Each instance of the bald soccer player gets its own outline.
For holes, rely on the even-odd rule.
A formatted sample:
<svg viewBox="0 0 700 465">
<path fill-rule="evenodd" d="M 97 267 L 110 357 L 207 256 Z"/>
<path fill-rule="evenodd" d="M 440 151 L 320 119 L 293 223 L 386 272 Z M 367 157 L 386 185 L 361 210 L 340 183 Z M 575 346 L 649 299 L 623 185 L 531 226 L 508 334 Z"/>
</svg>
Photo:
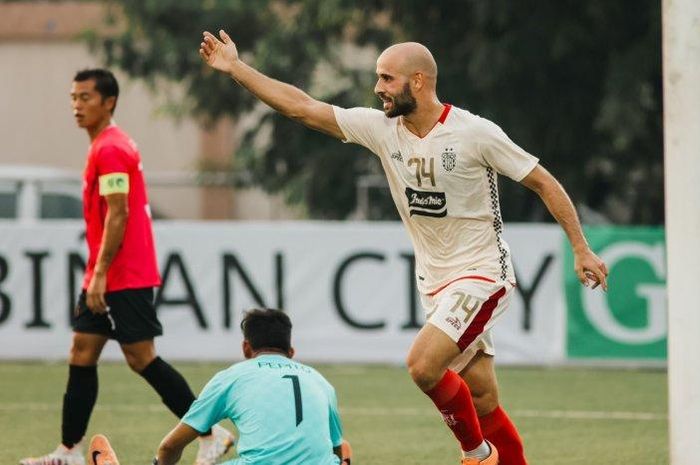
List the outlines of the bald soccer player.
<svg viewBox="0 0 700 465">
<path fill-rule="evenodd" d="M 497 186 L 497 174 L 502 174 L 535 191 L 567 234 L 575 255 L 575 271 L 583 285 L 606 289 L 606 265 L 590 250 L 570 198 L 554 177 L 539 164 L 537 159 L 512 142 L 497 125 L 467 111 L 441 102 L 436 95 L 437 67 L 430 50 L 418 43 L 399 43 L 386 49 L 377 59 L 375 92 L 382 102 L 383 111 L 366 108 L 342 109 L 314 99 L 299 89 L 263 75 L 240 60 L 235 44 L 223 30 L 218 38 L 205 31 L 199 54 L 210 67 L 226 73 L 266 104 L 286 116 L 343 141 L 362 145 L 379 156 L 391 189 L 392 196 L 413 243 L 416 260 L 416 279 L 427 321 L 415 339 L 407 357 L 408 370 L 415 384 L 433 401 L 462 448 L 462 465 L 524 465 L 526 461 L 519 433 L 499 403 L 494 363 L 494 348 L 490 330 L 508 306 L 514 292 L 515 280 L 508 244 L 504 241 Z"/>
</svg>

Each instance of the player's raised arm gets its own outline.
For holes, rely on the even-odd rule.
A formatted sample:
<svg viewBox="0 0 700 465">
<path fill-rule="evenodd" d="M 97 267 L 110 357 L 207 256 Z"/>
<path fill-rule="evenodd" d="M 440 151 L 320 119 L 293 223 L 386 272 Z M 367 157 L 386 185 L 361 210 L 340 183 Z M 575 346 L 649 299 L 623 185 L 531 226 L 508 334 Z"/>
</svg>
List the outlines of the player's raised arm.
<svg viewBox="0 0 700 465">
<path fill-rule="evenodd" d="M 199 53 L 203 60 L 214 69 L 225 72 L 259 99 L 283 115 L 298 121 L 311 128 L 340 139 L 345 138 L 336 121 L 332 106 L 314 99 L 300 89 L 269 77 L 242 62 L 239 58 L 237 49 L 234 43 L 225 31 L 219 30 L 220 39 L 208 32 L 204 31 Z"/>
<path fill-rule="evenodd" d="M 575 209 L 569 197 L 559 182 L 542 166 L 538 165 L 520 182 L 535 192 L 540 196 L 550 212 L 565 231 L 573 248 L 575 263 L 575 271 L 581 283 L 587 286 L 592 282 L 592 288 L 602 285 L 603 290 L 607 290 L 607 280 L 608 271 L 604 262 L 591 251 L 585 238 Z"/>
</svg>

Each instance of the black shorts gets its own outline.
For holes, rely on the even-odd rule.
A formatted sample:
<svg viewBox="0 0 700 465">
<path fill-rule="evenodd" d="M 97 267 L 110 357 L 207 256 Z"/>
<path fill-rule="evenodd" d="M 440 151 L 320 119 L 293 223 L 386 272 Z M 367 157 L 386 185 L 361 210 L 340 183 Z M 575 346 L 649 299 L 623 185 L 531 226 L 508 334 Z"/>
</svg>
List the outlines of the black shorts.
<svg viewBox="0 0 700 465">
<path fill-rule="evenodd" d="M 105 293 L 105 300 L 110 310 L 108 314 L 96 314 L 91 312 L 86 305 L 86 295 L 84 290 L 79 296 L 77 314 L 73 316 L 72 325 L 75 332 L 81 333 L 100 334 L 116 340 L 121 344 L 128 344 L 152 339 L 163 334 L 162 326 L 157 317 L 154 302 L 154 291 L 152 287 L 136 289 L 127 289 Z"/>
</svg>

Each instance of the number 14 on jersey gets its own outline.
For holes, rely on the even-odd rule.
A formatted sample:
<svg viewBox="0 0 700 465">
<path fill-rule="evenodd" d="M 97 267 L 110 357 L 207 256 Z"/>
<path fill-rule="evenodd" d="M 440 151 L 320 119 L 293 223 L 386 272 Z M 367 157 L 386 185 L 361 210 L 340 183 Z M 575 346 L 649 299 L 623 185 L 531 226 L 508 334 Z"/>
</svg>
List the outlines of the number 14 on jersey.
<svg viewBox="0 0 700 465">
<path fill-rule="evenodd" d="M 408 167 L 411 167 L 415 165 L 415 174 L 418 187 L 422 187 L 424 179 L 429 180 L 432 187 L 436 187 L 434 171 L 434 158 L 430 156 L 429 161 L 424 157 L 413 157 L 408 160 Z"/>
</svg>

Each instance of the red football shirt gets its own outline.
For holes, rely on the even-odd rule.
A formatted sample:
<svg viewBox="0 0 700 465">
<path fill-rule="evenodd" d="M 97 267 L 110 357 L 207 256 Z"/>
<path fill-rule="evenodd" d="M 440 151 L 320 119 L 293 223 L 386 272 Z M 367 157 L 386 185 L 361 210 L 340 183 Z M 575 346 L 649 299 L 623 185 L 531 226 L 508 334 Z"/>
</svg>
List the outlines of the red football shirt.
<svg viewBox="0 0 700 465">
<path fill-rule="evenodd" d="M 100 177 L 104 183 L 116 178 L 121 182 L 125 180 L 128 187 L 128 217 L 123 240 L 107 272 L 107 291 L 159 286 L 161 281 L 158 269 L 149 207 L 140 154 L 133 140 L 117 126 L 113 124 L 104 129 L 92 143 L 89 150 L 84 174 L 83 191 L 83 203 L 86 226 L 86 236 L 89 252 L 88 260 L 82 288 L 87 289 L 93 274 L 102 240 L 107 209 L 107 203 L 100 191 Z M 122 186 L 121 192 L 126 192 Z"/>
</svg>

